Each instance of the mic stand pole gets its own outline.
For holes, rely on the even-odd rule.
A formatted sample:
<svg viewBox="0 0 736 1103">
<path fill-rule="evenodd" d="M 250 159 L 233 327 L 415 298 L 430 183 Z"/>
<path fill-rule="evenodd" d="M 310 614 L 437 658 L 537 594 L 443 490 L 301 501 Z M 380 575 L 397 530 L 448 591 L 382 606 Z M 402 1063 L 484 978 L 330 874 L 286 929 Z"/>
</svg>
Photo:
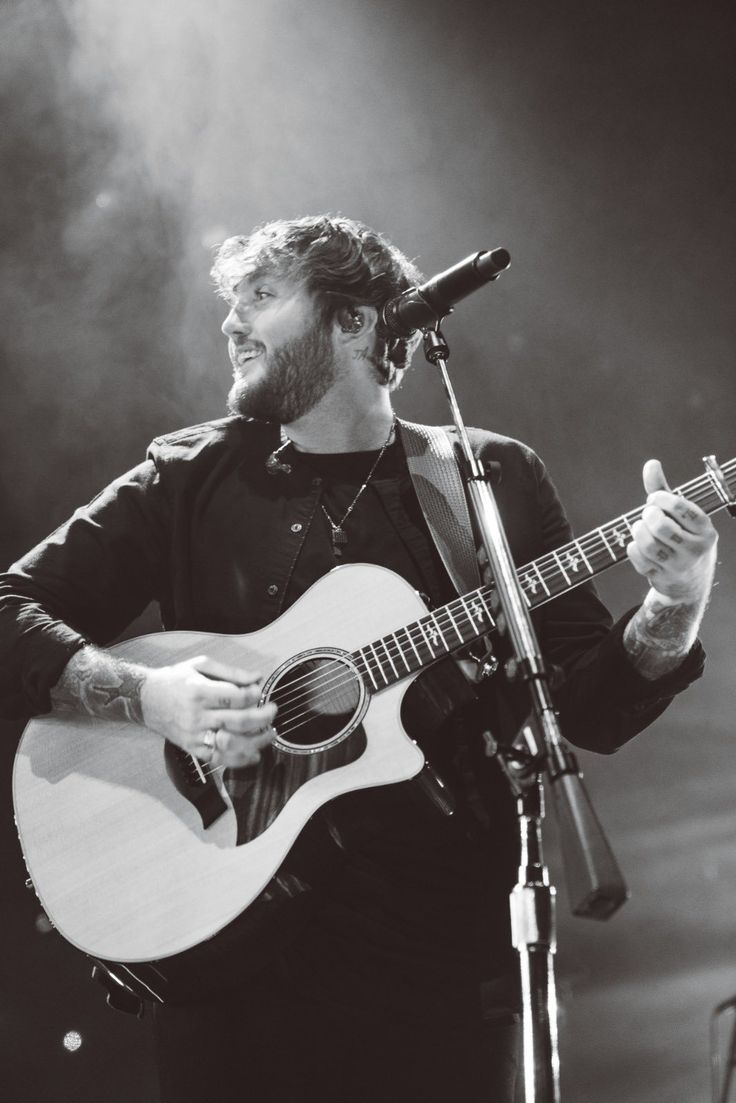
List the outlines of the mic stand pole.
<svg viewBox="0 0 736 1103">
<path fill-rule="evenodd" d="M 626 888 L 582 786 L 581 774 L 569 749 L 562 742 L 547 675 L 495 499 L 481 463 L 474 455 L 448 373 L 449 348 L 441 332 L 439 317 L 434 328 L 424 330 L 425 359 L 438 367 L 460 441 L 468 498 L 493 575 L 495 590 L 492 608 L 498 630 L 509 637 L 513 657 L 505 664 L 506 675 L 527 685 L 531 716 L 516 739 L 509 761 L 500 760 L 516 794 L 519 816 L 521 860 L 520 880 L 511 895 L 512 929 L 515 947 L 519 953 L 522 985 L 525 1103 L 559 1103 L 559 1065 L 553 956 L 555 949 L 555 892 L 543 862 L 541 830 L 543 807 L 540 770 L 547 769 L 562 819 L 561 846 L 575 862 L 575 869 L 568 873 L 568 890 L 583 894 L 573 912 L 596 917 L 608 917 L 626 898 Z M 539 753 L 537 739 L 544 749 Z"/>
</svg>

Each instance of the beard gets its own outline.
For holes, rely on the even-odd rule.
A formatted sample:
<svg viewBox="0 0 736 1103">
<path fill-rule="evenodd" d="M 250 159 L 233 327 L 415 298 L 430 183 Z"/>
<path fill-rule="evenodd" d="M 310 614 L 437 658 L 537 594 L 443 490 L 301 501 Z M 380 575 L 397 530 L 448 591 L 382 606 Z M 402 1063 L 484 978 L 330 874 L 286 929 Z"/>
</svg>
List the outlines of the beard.
<svg viewBox="0 0 736 1103">
<path fill-rule="evenodd" d="M 338 375 L 337 365 L 329 333 L 323 323 L 316 323 L 300 336 L 284 342 L 269 353 L 263 352 L 261 356 L 267 358 L 262 376 L 252 381 L 247 378 L 236 378 L 228 396 L 227 409 L 230 414 L 241 415 L 285 425 L 292 423 L 312 410 L 331 388 Z"/>
</svg>

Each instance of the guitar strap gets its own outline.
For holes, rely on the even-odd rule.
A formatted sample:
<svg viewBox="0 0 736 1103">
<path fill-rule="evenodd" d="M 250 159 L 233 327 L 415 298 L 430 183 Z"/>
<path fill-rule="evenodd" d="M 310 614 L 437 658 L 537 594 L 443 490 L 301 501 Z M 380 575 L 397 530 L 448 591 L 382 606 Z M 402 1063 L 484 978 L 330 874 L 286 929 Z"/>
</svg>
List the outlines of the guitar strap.
<svg viewBox="0 0 736 1103">
<path fill-rule="evenodd" d="M 465 594 L 481 585 L 481 578 L 470 515 L 453 442 L 447 431 L 440 427 L 428 426 L 397 419 L 400 434 L 413 484 L 432 537 L 446 569 L 458 593 Z"/>
<path fill-rule="evenodd" d="M 397 419 L 412 481 L 432 537 L 453 584 L 461 596 L 482 585 L 470 515 L 454 443 L 448 432 L 442 428 L 407 422 Z M 486 829 L 489 825 L 489 817 L 479 790 L 465 735 L 458 733 L 459 766 L 470 814 Z M 494 671 L 497 664 L 489 646 L 485 658 L 476 660 L 478 677 Z M 433 781 L 429 793 L 447 812 L 452 810 L 452 805 L 443 804 L 437 782 Z"/>
</svg>

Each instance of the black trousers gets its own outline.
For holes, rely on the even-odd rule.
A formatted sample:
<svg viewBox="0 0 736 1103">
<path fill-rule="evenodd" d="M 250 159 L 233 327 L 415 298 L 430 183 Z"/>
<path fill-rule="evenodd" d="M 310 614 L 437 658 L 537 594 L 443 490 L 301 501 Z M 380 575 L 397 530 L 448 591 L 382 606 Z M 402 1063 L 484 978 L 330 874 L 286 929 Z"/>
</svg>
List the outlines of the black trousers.
<svg viewBox="0 0 736 1103">
<path fill-rule="evenodd" d="M 508 942 L 508 896 L 487 873 L 488 857 L 468 835 L 463 819 L 440 815 L 433 804 L 406 784 L 359 791 L 335 802 L 332 810 L 346 849 L 325 885 L 261 915 L 250 934 L 234 927 L 224 955 L 220 954 L 221 936 L 200 948 L 199 958 L 212 950 L 213 964 L 199 973 L 201 999 L 174 1000 L 155 1013 L 161 1103 L 209 1103 L 218 1088 L 234 1103 L 492 1103 L 513 1103 L 518 1041 L 516 963 Z M 482 976 L 493 971 L 497 977 L 481 985 Z"/>
<path fill-rule="evenodd" d="M 442 1103 L 455 1099 L 460 1103 L 514 1103 L 519 1041 L 518 1016 L 502 1009 L 488 1008 L 473 1018 L 463 1013 L 455 1024 L 446 1006 L 435 1022 L 420 1009 L 416 1017 L 369 1005 L 341 1006 L 324 1002 L 319 993 L 297 993 L 281 978 L 264 983 L 261 977 L 239 993 L 155 1010 L 155 1028 L 161 1103 L 202 1103 L 225 1095 L 235 1103 Z"/>
</svg>

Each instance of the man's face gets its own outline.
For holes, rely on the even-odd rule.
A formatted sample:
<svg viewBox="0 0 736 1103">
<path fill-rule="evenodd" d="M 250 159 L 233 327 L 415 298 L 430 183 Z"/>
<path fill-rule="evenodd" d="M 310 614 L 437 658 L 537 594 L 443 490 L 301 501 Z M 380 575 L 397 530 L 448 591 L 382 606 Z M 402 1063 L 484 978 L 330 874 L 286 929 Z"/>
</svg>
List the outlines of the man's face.
<svg viewBox="0 0 736 1103">
<path fill-rule="evenodd" d="M 289 424 L 310 411 L 324 396 L 337 378 L 338 371 L 329 328 L 319 321 L 312 296 L 300 285 L 282 276 L 255 273 L 242 279 L 235 289 L 229 313 L 221 329 L 227 337 L 234 381 L 228 397 L 228 412 Z"/>
</svg>

